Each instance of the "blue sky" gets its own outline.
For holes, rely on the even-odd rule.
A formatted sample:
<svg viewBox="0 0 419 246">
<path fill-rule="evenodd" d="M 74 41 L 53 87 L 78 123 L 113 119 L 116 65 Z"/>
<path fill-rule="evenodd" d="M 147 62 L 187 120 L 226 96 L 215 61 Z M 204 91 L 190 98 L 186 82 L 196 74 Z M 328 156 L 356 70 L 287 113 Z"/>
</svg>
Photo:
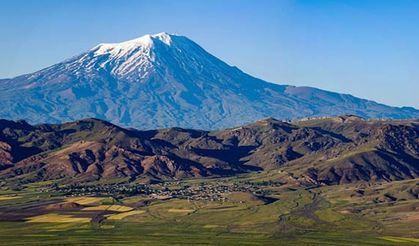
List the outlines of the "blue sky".
<svg viewBox="0 0 419 246">
<path fill-rule="evenodd" d="M 174 1 L 84 0 L 0 0 L 0 78 L 6 78 L 38 70 L 80 53 L 102 42 L 119 42 L 147 34 L 165 31 L 187 36 L 221 59 L 255 76 L 274 83 L 312 86 L 324 89 L 351 94 L 395 106 L 419 106 L 419 1 L 399 0 L 390 1 L 382 0 L 323 1 L 263 0 L 213 0 L 207 1 L 185 0 Z"/>
</svg>

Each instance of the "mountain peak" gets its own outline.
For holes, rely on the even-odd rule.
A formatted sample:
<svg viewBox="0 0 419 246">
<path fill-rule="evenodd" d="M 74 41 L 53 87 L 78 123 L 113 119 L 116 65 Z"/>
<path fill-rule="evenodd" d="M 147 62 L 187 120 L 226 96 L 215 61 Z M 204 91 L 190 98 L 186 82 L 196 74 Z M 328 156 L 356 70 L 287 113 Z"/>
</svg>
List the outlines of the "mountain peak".
<svg viewBox="0 0 419 246">
<path fill-rule="evenodd" d="M 170 46 L 172 42 L 172 37 L 177 35 L 171 34 L 169 34 L 165 32 L 161 32 L 153 35 L 150 35 L 152 39 L 155 38 L 153 39 L 158 39 L 164 43 L 165 43 Z"/>
<path fill-rule="evenodd" d="M 297 118 L 354 114 L 367 118 L 418 118 L 419 110 L 407 108 L 395 108 L 351 96 L 308 87 L 294 87 L 269 83 L 251 76 L 217 58 L 187 37 L 162 32 L 147 35 L 119 43 L 103 43 L 79 55 L 34 73 L 8 80 L 0 81 L 0 117 L 12 119 L 23 118 L 33 123 L 44 122 L 59 122 L 89 117 L 107 119 L 113 123 L 145 129 L 176 126 L 190 128 L 218 129 L 248 123 L 261 118 L 269 117 L 293 119 Z"/>
<path fill-rule="evenodd" d="M 174 76 L 180 76 L 180 72 L 186 72 L 185 77 L 190 77 L 191 73 L 200 73 L 205 69 L 215 71 L 225 71 L 227 68 L 225 63 L 211 55 L 194 42 L 186 37 L 173 34 L 169 34 L 165 32 L 149 34 L 130 40 L 118 43 L 101 43 L 74 60 L 70 61 L 75 70 L 83 69 L 83 72 L 100 71 L 108 72 L 113 76 L 126 79 L 128 77 L 133 80 L 141 82 L 153 75 L 157 74 L 161 77 Z"/>
<path fill-rule="evenodd" d="M 159 32 L 161 33 L 151 34 L 147 34 L 140 37 L 136 38 L 130 40 L 117 43 L 101 43 L 93 48 L 92 50 L 96 50 L 99 46 L 100 50 L 102 50 L 110 48 L 112 48 L 129 49 L 134 47 L 143 46 L 151 46 L 153 45 L 155 41 L 160 41 L 169 46 L 172 44 L 172 37 L 177 35 L 171 34 L 169 34 L 165 32 Z"/>
<path fill-rule="evenodd" d="M 111 72 L 111 74 L 124 77 L 129 74 L 134 77 L 141 79 L 147 77 L 155 66 L 157 62 L 156 61 L 161 55 L 166 53 L 168 49 L 173 49 L 174 39 L 176 39 L 176 48 L 182 46 L 184 42 L 177 37 L 181 37 L 170 33 L 162 32 L 161 33 L 149 34 L 127 41 L 116 43 L 102 43 L 94 47 L 88 51 L 78 60 L 75 63 L 91 70 L 97 70 L 104 69 Z"/>
</svg>

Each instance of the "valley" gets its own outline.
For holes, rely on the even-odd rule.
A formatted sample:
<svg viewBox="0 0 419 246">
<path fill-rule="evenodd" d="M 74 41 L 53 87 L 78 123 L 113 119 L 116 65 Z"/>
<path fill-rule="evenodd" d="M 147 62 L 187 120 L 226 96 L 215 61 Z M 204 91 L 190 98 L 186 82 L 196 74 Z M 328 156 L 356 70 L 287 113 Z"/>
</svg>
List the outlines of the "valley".
<svg viewBox="0 0 419 246">
<path fill-rule="evenodd" d="M 246 174 L 235 177 L 208 179 L 195 179 L 143 186 L 136 194 L 118 193 L 113 190 L 127 190 L 127 184 L 111 184 L 113 191 L 88 191 L 89 184 L 71 191 L 58 188 L 51 182 L 41 182 L 25 185 L 22 190 L 16 191 L 3 187 L 0 196 L 0 239 L 10 245 L 21 245 L 26 243 L 44 245 L 82 244 L 107 245 L 114 243 L 129 245 L 186 245 L 329 245 L 417 245 L 419 241 L 419 222 L 418 179 L 377 184 L 354 184 L 314 187 L 295 186 L 287 184 L 272 186 L 270 182 L 278 182 L 278 170 L 253 174 Z M 258 190 L 247 189 L 251 183 L 257 184 Z M 215 193 L 223 199 L 212 199 Z M 190 195 L 191 189 L 196 191 Z"/>
</svg>

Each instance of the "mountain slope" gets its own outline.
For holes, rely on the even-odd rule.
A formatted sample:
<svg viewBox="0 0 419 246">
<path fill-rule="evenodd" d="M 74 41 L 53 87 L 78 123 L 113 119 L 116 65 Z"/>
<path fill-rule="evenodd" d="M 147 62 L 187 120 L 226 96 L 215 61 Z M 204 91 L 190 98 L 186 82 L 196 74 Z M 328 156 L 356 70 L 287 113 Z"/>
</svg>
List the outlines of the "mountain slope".
<svg viewBox="0 0 419 246">
<path fill-rule="evenodd" d="M 335 184 L 365 181 L 372 182 L 419 178 L 419 124 L 418 120 L 389 121 L 366 120 L 351 116 L 340 117 L 287 123 L 270 118 L 239 127 L 213 132 L 175 128 L 143 131 L 122 128 L 101 120 L 88 119 L 62 124 L 51 125 L 47 124 L 31 126 L 24 122 L 0 121 L 0 179 L 17 183 L 59 179 L 63 182 L 79 182 L 123 180 L 131 182 L 141 180 L 146 182 L 197 177 L 216 177 L 263 170 L 281 170 L 288 179 L 305 184 Z"/>
<path fill-rule="evenodd" d="M 0 80 L 0 117 L 11 119 L 25 119 L 32 123 L 72 121 L 82 118 L 92 117 L 104 119 L 116 124 L 144 129 L 179 126 L 179 127 L 203 129 L 218 129 L 248 123 L 264 117 L 287 118 L 299 118 L 311 116 L 354 114 L 369 118 L 419 118 L 419 111 L 412 108 L 395 108 L 350 96 L 307 87 L 296 87 L 269 83 L 251 76 L 211 55 L 198 45 L 186 37 L 160 33 L 153 35 L 148 35 L 126 42 L 111 44 L 100 44 L 82 54 L 37 72 L 5 80 Z"/>
<path fill-rule="evenodd" d="M 324 154 L 300 159 L 298 164 L 305 166 L 304 172 L 313 179 L 319 182 L 330 184 L 349 183 L 359 181 L 383 181 L 400 180 L 412 178 L 416 178 L 419 173 L 419 121 L 367 121 L 354 116 L 316 120 L 311 120 L 295 122 L 296 125 L 333 132 L 344 137 L 347 141 L 346 148 L 335 149 L 330 152 L 328 151 Z M 292 163 L 288 163 L 292 170 L 296 169 Z"/>
</svg>

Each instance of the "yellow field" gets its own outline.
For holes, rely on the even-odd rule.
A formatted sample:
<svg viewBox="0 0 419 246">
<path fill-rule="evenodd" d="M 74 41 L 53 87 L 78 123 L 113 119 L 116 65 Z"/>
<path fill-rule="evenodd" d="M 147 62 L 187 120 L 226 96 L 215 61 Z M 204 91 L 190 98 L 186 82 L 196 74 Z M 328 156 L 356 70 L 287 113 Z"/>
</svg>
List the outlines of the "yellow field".
<svg viewBox="0 0 419 246">
<path fill-rule="evenodd" d="M 29 217 L 27 222 L 32 223 L 89 223 L 91 219 L 90 218 L 86 218 L 74 217 L 71 215 L 64 215 L 52 213 L 48 214 L 47 214 L 31 217 Z"/>
<path fill-rule="evenodd" d="M 79 223 L 51 223 L 50 225 L 46 225 L 44 228 L 48 231 L 53 232 L 66 231 L 70 229 L 76 229 L 85 228 L 89 228 L 90 226 L 90 225 L 86 223 L 87 224 L 82 225 Z"/>
<path fill-rule="evenodd" d="M 419 238 L 412 238 L 400 237 L 387 236 L 383 237 L 379 237 L 382 239 L 393 242 L 400 243 L 410 243 L 414 242 L 415 243 L 419 243 Z"/>
<path fill-rule="evenodd" d="M 141 210 L 135 210 L 137 211 L 122 212 L 124 213 L 115 214 L 108 216 L 107 219 L 112 220 L 121 220 L 129 216 L 141 214 L 145 213 L 145 211 Z"/>
<path fill-rule="evenodd" d="M 168 209 L 168 212 L 177 213 L 190 213 L 196 211 L 193 209 L 181 209 L 171 208 L 173 209 Z"/>
<path fill-rule="evenodd" d="M 99 202 L 104 199 L 107 199 L 103 197 L 72 197 L 65 200 L 68 202 L 73 202 L 82 205 L 87 205 Z"/>
<path fill-rule="evenodd" d="M 88 207 L 82 209 L 82 210 L 87 211 L 108 211 L 121 212 L 125 212 L 133 210 L 133 208 L 125 206 L 117 205 L 100 205 L 96 206 Z"/>
<path fill-rule="evenodd" d="M 113 205 L 111 206 L 106 210 L 118 212 L 127 212 L 133 210 L 133 208 L 126 206 L 117 205 Z"/>
<path fill-rule="evenodd" d="M 0 196 L 0 201 L 9 200 L 20 198 L 21 198 L 21 196 L 9 195 L 4 195 Z"/>
</svg>

